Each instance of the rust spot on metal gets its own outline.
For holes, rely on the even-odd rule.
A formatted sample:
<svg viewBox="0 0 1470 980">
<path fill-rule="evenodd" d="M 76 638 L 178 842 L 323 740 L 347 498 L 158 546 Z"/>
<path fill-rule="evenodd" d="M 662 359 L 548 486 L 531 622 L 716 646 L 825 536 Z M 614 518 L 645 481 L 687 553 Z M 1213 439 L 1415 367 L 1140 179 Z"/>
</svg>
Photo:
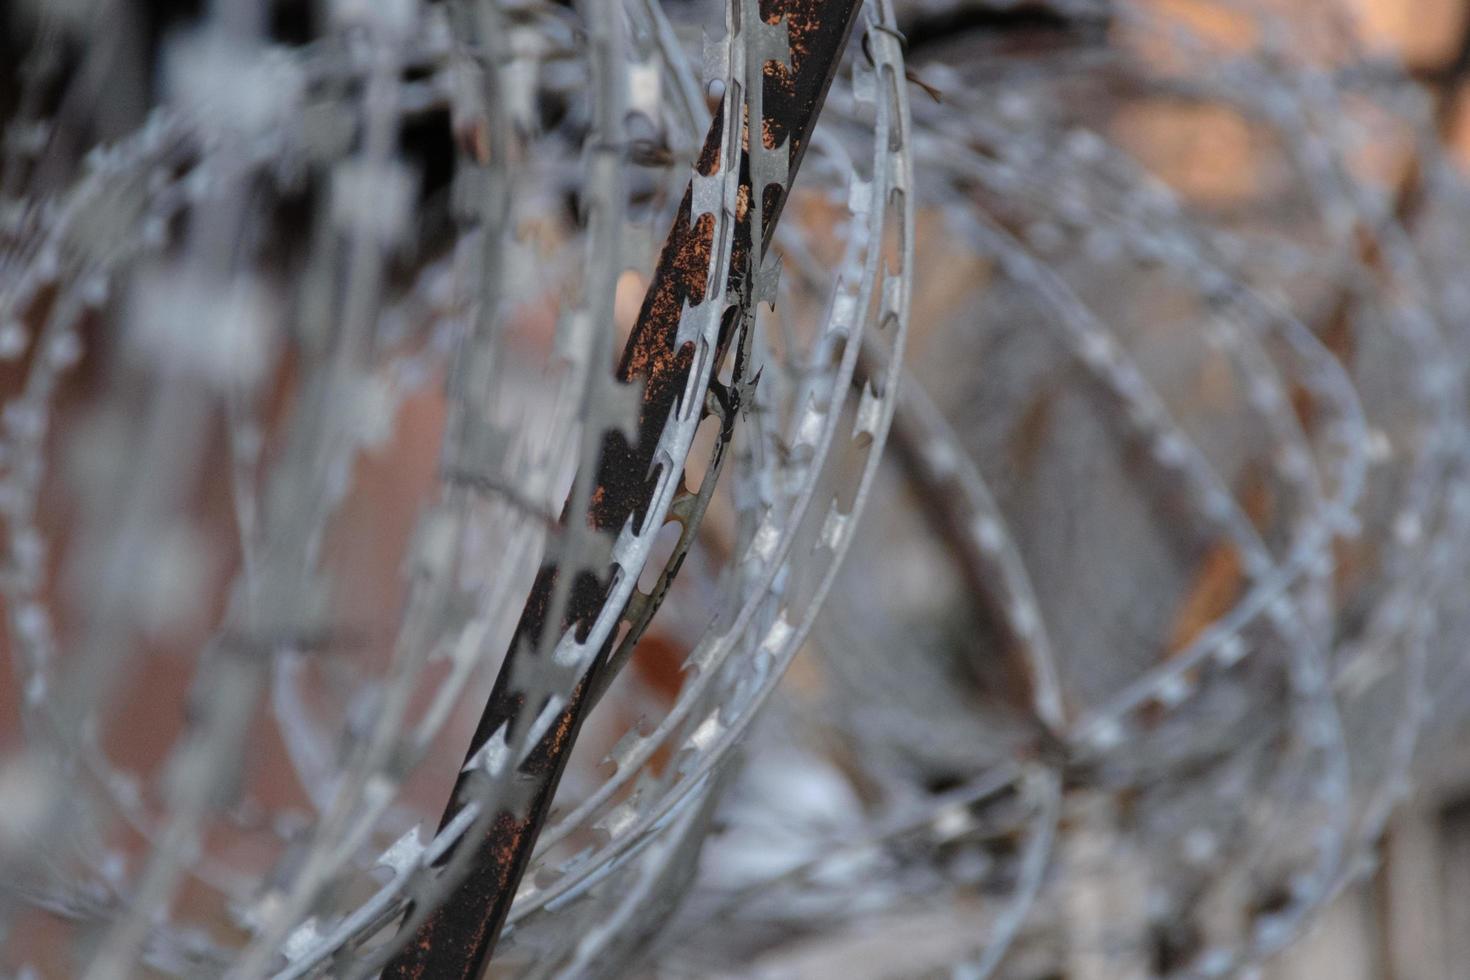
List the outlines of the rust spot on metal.
<svg viewBox="0 0 1470 980">
<path fill-rule="evenodd" d="M 383 978 L 473 979 L 480 976 L 491 955 L 586 712 L 589 687 L 605 665 L 612 646 L 611 640 L 600 652 L 552 726 L 519 768 L 530 799 L 523 811 L 498 813 L 474 846 L 468 874 L 383 971 Z M 656 442 L 687 382 L 693 351 L 676 343 L 683 303 L 696 305 L 704 300 L 713 245 L 714 219 L 706 214 L 691 222 L 692 187 L 686 190 L 617 371 L 619 380 L 643 382 L 643 396 L 634 444 L 613 428 L 605 434 L 586 521 L 613 536 L 630 517 L 642 520 L 653 486 L 650 474 Z M 790 35 L 790 67 L 764 67 L 762 139 L 772 149 L 785 141 L 789 155 L 788 180 L 795 177 L 809 137 L 855 20 L 858 0 L 762 0 L 761 15 L 771 25 L 785 19 Z M 472 756 L 501 725 L 514 726 L 530 705 L 512 687 L 516 659 L 533 648 L 547 627 L 547 611 L 559 569 L 551 564 L 540 569 L 515 632 L 515 637 L 466 756 Z M 727 274 L 742 307 L 724 311 L 715 362 L 723 356 L 742 308 L 750 303 L 748 273 L 752 243 L 748 215 L 752 189 L 748 154 L 740 163 L 740 209 Z M 583 636 L 605 603 L 611 575 L 577 574 L 559 630 L 576 628 Z M 702 176 L 714 175 L 719 163 L 723 112 L 717 111 L 695 167 Z M 768 245 L 790 187 L 762 188 L 763 245 Z M 466 776 L 460 775 L 442 819 L 441 830 L 461 808 L 469 788 Z"/>
</svg>

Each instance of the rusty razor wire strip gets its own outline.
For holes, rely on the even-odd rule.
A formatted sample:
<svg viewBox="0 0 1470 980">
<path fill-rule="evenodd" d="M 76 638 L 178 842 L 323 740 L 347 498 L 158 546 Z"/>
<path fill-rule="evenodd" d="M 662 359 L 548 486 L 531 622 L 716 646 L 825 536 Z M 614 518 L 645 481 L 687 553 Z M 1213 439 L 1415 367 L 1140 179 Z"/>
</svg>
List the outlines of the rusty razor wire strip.
<svg viewBox="0 0 1470 980">
<path fill-rule="evenodd" d="M 713 364 L 724 361 L 736 329 L 752 313 L 756 270 L 777 221 L 855 19 L 856 0 L 779 0 L 758 5 L 759 25 L 743 24 L 743 30 L 786 32 L 790 66 L 766 58 L 752 70 L 762 80 L 747 91 L 747 119 L 759 117 L 742 135 L 737 221 L 728 269 L 733 301 L 723 312 Z M 527 801 L 521 813 L 501 808 L 476 846 L 467 876 L 438 908 L 430 912 L 384 972 L 385 977 L 475 977 L 489 960 L 580 727 L 598 691 L 605 687 L 612 641 L 605 643 L 518 770 Z M 600 531 L 616 535 L 630 519 L 641 526 L 648 518 L 650 478 L 658 436 L 687 387 L 692 364 L 678 327 L 684 305 L 702 301 L 711 247 L 710 222 L 691 222 L 693 184 L 684 196 L 618 370 L 618 381 L 644 383 L 635 443 L 630 444 L 618 430 L 606 432 L 586 517 L 569 511 L 567 520 L 584 520 Z M 540 570 L 467 756 L 471 761 L 497 731 L 523 723 L 528 703 L 515 682 L 525 656 L 540 642 L 552 616 L 552 600 L 560 570 L 554 559 Z M 571 585 L 560 628 L 585 631 L 607 603 L 611 581 L 581 570 Z M 778 180 L 755 188 L 751 173 L 770 172 L 752 163 L 750 132 L 760 131 L 757 159 L 785 150 Z M 722 110 L 713 121 L 696 169 L 708 177 L 718 157 L 725 128 Z M 711 381 L 710 392 L 724 415 L 727 435 L 739 389 Z M 469 778 L 462 772 L 445 812 L 444 823 L 451 821 L 466 802 Z M 638 610 L 639 625 L 647 622 L 646 610 Z M 745 3 L 746 15 L 757 10 L 755 3 Z M 748 206 L 758 196 L 761 208 Z"/>
</svg>

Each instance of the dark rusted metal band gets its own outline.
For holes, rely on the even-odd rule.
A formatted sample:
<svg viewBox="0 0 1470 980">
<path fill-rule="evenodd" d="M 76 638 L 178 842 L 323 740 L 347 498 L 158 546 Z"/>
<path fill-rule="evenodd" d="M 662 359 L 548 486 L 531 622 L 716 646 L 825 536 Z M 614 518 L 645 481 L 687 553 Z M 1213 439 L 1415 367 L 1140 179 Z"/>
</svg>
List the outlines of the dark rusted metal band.
<svg viewBox="0 0 1470 980">
<path fill-rule="evenodd" d="M 533 749 L 518 772 L 530 798 L 524 813 L 498 812 L 478 844 L 468 873 L 444 903 L 429 915 L 383 973 L 383 978 L 433 980 L 480 977 L 492 953 L 589 704 L 588 684 L 605 667 L 611 643 L 602 650 L 546 736 Z M 691 224 L 692 189 L 687 188 L 618 370 L 619 379 L 644 383 L 636 445 L 613 429 L 604 438 L 589 514 L 568 515 L 613 536 L 631 516 L 641 520 L 651 498 L 653 451 L 692 369 L 692 346 L 678 347 L 677 333 L 682 305 L 703 300 L 715 222 L 707 214 Z M 763 138 L 769 147 L 788 142 L 789 164 L 786 186 L 766 188 L 762 196 L 762 238 L 768 245 L 855 20 L 859 0 L 761 0 L 760 14 L 767 23 L 787 22 L 790 41 L 790 68 L 769 64 L 763 68 Z M 558 568 L 551 564 L 540 569 L 467 757 L 472 756 L 504 723 L 513 726 L 526 708 L 523 695 L 513 689 L 514 658 L 534 649 L 544 629 Z M 751 301 L 749 282 L 751 226 L 744 208 L 737 216 L 729 273 L 737 301 L 722 320 L 718 365 Z M 561 629 L 589 627 L 606 601 L 610 579 L 582 571 L 573 585 Z M 717 112 L 696 167 L 709 174 L 719 158 L 722 120 Z M 446 824 L 461 807 L 467 777 L 461 776 L 443 816 Z M 742 155 L 739 201 L 752 200 L 749 155 Z"/>
</svg>

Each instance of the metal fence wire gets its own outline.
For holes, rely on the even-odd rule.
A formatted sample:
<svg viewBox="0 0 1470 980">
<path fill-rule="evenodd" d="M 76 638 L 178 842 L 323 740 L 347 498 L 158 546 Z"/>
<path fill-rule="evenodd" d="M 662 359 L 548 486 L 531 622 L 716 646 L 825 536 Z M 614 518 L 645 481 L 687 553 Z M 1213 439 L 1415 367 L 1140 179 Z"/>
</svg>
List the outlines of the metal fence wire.
<svg viewBox="0 0 1470 980">
<path fill-rule="evenodd" d="M 21 977 L 931 977 L 1071 980 L 1262 976 L 1322 911 L 1372 877 L 1385 828 L 1419 776 L 1444 767 L 1470 719 L 1463 584 L 1470 564 L 1469 332 L 1470 193 L 1455 154 L 1470 39 L 1396 61 L 1343 3 L 1275 0 L 147 0 L 23 0 L 0 15 L 0 587 L 5 623 L 0 712 L 0 974 Z"/>
</svg>

